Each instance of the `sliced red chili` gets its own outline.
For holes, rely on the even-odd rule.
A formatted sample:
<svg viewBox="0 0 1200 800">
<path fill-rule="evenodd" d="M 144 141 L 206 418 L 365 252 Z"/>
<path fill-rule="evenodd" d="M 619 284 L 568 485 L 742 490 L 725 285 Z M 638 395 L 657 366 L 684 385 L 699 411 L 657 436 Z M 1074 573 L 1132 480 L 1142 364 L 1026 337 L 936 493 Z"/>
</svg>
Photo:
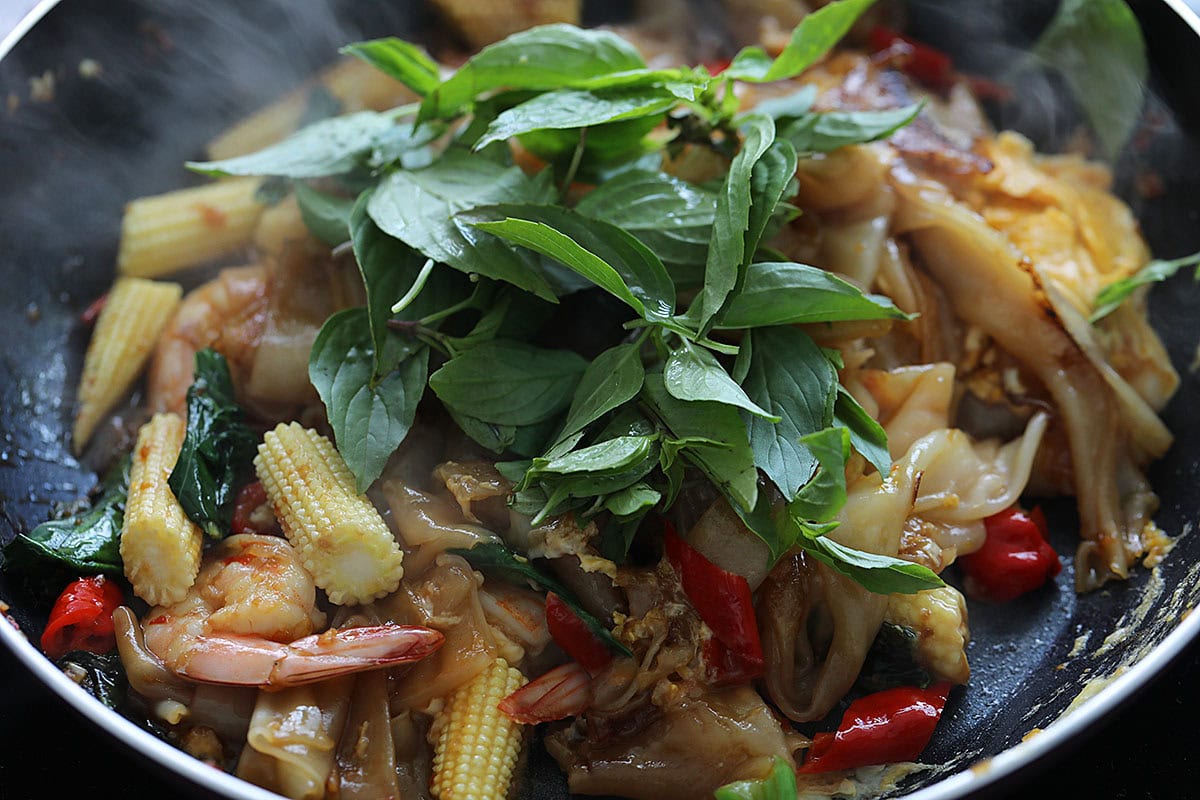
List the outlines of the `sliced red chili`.
<svg viewBox="0 0 1200 800">
<path fill-rule="evenodd" d="M 267 502 L 267 494 L 261 482 L 256 481 L 242 487 L 236 498 L 231 523 L 231 532 L 235 534 L 250 533 L 265 533 L 272 532 L 274 525 L 265 527 L 256 523 L 254 513 Z"/>
<path fill-rule="evenodd" d="M 869 33 L 869 43 L 873 52 L 892 51 L 898 55 L 900 69 L 915 79 L 938 91 L 945 91 L 953 85 L 957 77 L 950 57 L 937 49 L 891 29 L 878 25 Z"/>
<path fill-rule="evenodd" d="M 714 638 L 706 647 L 706 659 L 712 668 L 711 677 L 714 683 L 742 683 L 761 676 L 764 670 L 763 653 L 749 584 L 744 577 L 718 567 L 680 537 L 671 524 L 666 522 L 664 541 L 667 557 L 680 577 L 684 591 L 702 619 L 713 632 Z"/>
<path fill-rule="evenodd" d="M 555 642 L 574 660 L 586 669 L 590 674 L 595 675 L 606 667 L 613 658 L 611 651 L 561 599 L 556 593 L 547 593 L 545 606 L 548 630 Z"/>
<path fill-rule="evenodd" d="M 107 292 L 98 297 L 84 309 L 79 318 L 81 323 L 89 326 L 95 323 L 100 313 L 107 303 L 109 296 Z"/>
<path fill-rule="evenodd" d="M 42 650 L 54 660 L 70 652 L 81 650 L 96 653 L 106 653 L 116 647 L 112 614 L 124 601 L 123 592 L 114 581 L 100 575 L 76 580 L 67 586 L 55 602 L 41 640 Z"/>
<path fill-rule="evenodd" d="M 942 682 L 925 689 L 913 687 L 894 688 L 868 695 L 853 701 L 843 716 L 837 731 L 816 733 L 800 773 L 815 773 L 857 768 L 864 766 L 916 760 L 927 745 L 940 718 L 950 689 L 950 684 Z"/>
<path fill-rule="evenodd" d="M 966 575 L 965 586 L 971 596 L 996 602 L 1004 602 L 1039 588 L 1061 571 L 1062 565 L 1058 555 L 1046 540 L 1046 523 L 1039 507 L 1028 513 L 1015 506 L 985 519 L 986 536 L 983 546 L 976 552 L 959 557 L 958 562 Z"/>
</svg>

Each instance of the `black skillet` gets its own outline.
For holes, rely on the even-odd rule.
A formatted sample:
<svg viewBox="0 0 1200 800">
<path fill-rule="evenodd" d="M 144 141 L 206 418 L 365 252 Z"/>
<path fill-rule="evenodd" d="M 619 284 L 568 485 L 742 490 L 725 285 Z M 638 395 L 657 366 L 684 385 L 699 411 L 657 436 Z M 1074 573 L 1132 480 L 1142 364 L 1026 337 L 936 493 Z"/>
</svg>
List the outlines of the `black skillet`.
<svg viewBox="0 0 1200 800">
<path fill-rule="evenodd" d="M 270 0 L 191 3 L 183 0 L 72 0 L 56 7 L 0 62 L 0 99 L 9 99 L 0 129 L 0 277 L 10 288 L 0 294 L 5 343 L 0 363 L 0 540 L 44 520 L 52 503 L 78 497 L 96 478 L 69 455 L 70 405 L 86 343 L 76 315 L 111 281 L 122 204 L 133 197 L 169 190 L 194 179 L 179 166 L 226 125 L 268 101 L 321 66 L 342 42 L 387 32 L 415 38 L 429 35 L 434 20 L 417 0 L 371 3 Z M 1065 750 L 1133 696 L 1198 634 L 1200 618 L 1181 614 L 1200 594 L 1192 564 L 1200 561 L 1200 540 L 1186 535 L 1157 573 L 1163 588 L 1143 569 L 1129 581 L 1080 598 L 1072 592 L 1070 562 L 1055 585 L 1002 607 L 972 606 L 971 686 L 954 694 L 925 761 L 951 768 L 917 776 L 904 786 L 926 800 L 964 796 Z M 1133 2 L 1150 43 L 1153 125 L 1120 163 L 1118 189 L 1135 207 L 1154 252 L 1170 257 L 1200 249 L 1200 154 L 1192 135 L 1200 129 L 1200 103 L 1193 91 L 1196 21 L 1177 0 Z M 1172 535 L 1193 524 L 1200 502 L 1194 489 L 1200 470 L 1200 428 L 1190 410 L 1200 390 L 1190 371 L 1200 330 L 1192 312 L 1200 293 L 1182 276 L 1153 295 L 1152 316 L 1184 381 L 1164 415 L 1178 442 L 1151 475 L 1164 503 L 1157 520 Z M 914 0 L 909 5 L 913 33 L 950 51 L 963 68 L 998 75 L 1053 12 L 1047 2 L 942 2 Z M 32 674 L 103 731 L 168 773 L 172 783 L 239 797 L 272 796 L 208 768 L 143 732 L 83 695 L 6 625 L 0 624 L 4 670 Z M 1052 82 L 1023 82 L 1016 102 L 994 109 L 1001 123 L 1018 126 L 1046 148 L 1058 147 L 1074 121 Z M 563 780 L 536 747 L 519 796 L 546 799 L 566 796 Z M 14 606 L 10 616 L 27 632 L 39 632 L 45 611 L 24 604 L 12 581 L 0 575 L 0 598 Z M 1029 730 L 1049 727 L 1089 681 L 1121 673 L 1090 704 L 1022 744 Z M 1055 545 L 1063 555 L 1074 551 L 1073 519 L 1069 507 L 1052 507 Z M 56 93 L 51 102 L 31 103 L 29 78 L 53 73 Z M 1149 199 L 1135 191 L 1135 176 L 1148 170 L 1160 175 L 1166 193 Z M 591 23 L 628 15 L 630 3 L 594 3 L 587 8 Z M 45 759 L 98 737 L 92 730 L 46 742 Z M 22 770 L 0 753 L 0 798 L 19 790 L 11 775 Z M 1188 731 L 1177 709 L 1163 709 L 1171 731 Z M 79 63 L 90 58 L 103 68 L 99 77 L 82 78 Z M 1082 635 L 1089 635 L 1080 657 L 1067 657 Z M 1184 751 L 1166 743 L 1169 765 Z M 0 711 L 26 706 L 10 697 Z M 7 730 L 22 720 L 0 719 Z M 96 787 L 113 785 L 101 775 Z"/>
</svg>

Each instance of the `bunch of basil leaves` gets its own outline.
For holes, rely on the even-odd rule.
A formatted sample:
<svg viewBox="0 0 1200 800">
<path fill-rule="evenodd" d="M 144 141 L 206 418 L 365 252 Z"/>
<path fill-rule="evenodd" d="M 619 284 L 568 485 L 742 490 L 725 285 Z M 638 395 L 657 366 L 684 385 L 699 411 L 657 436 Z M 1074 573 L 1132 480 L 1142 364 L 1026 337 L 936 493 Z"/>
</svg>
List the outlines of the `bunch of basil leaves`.
<svg viewBox="0 0 1200 800">
<path fill-rule="evenodd" d="M 311 350 L 310 376 L 324 402 L 341 452 L 364 491 L 408 433 L 427 385 L 467 436 L 506 459 L 496 466 L 515 483 L 514 504 L 536 521 L 565 512 L 606 521 L 601 550 L 623 560 L 643 517 L 676 501 L 688 465 L 707 476 L 777 560 L 796 545 L 875 592 L 911 592 L 942 585 L 932 571 L 904 561 L 844 547 L 826 536 L 847 496 L 843 470 L 853 448 L 886 477 L 891 465 L 883 430 L 838 383 L 838 356 L 817 346 L 796 324 L 908 318 L 886 298 L 865 293 L 825 271 L 782 258 L 765 244 L 798 211 L 790 205 L 799 158 L 885 137 L 917 116 L 919 106 L 876 112 L 816 112 L 811 88 L 752 113 L 739 112 L 734 85 L 792 79 L 831 49 L 873 0 L 839 0 L 806 17 L 777 58 L 747 47 L 716 77 L 703 68 L 649 69 L 633 46 L 612 33 L 556 24 L 528 30 L 485 48 L 447 78 L 417 46 L 395 39 L 373 40 L 344 48 L 412 88 L 422 101 L 386 112 L 359 112 L 320 121 L 257 154 L 189 166 L 210 175 L 258 175 L 291 181 L 305 223 L 325 243 L 352 248 L 366 286 L 367 306 L 339 312 L 326 322 Z M 531 343 L 561 297 L 587 291 L 611 295 L 628 335 L 590 360 L 573 351 Z M 686 130 L 687 146 L 713 149 L 727 165 L 723 176 L 699 186 L 663 170 Z M 532 176 L 513 162 L 516 151 L 532 153 L 549 165 Z M 579 183 L 596 185 L 577 201 Z"/>
</svg>

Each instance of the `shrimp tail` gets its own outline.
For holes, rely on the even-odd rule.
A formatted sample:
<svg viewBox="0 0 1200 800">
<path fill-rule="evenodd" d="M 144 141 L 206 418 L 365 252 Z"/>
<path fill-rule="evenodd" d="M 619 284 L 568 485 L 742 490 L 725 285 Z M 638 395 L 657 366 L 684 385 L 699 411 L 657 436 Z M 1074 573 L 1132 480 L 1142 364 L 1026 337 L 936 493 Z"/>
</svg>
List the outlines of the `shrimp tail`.
<svg viewBox="0 0 1200 800">
<path fill-rule="evenodd" d="M 343 675 L 413 662 L 425 658 L 439 649 L 444 641 L 443 633 L 423 627 L 388 624 L 328 631 L 283 644 L 253 636 L 237 635 L 206 636 L 199 638 L 183 664 L 177 667 L 177 674 L 196 682 L 278 689 L 308 684 Z"/>
</svg>

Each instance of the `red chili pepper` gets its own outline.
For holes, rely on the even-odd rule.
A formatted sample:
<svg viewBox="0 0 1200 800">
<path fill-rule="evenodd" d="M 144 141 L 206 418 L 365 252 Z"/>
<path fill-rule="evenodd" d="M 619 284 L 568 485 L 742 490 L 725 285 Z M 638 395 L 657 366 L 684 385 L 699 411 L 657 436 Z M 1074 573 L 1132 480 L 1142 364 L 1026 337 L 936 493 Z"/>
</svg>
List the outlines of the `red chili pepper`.
<svg viewBox="0 0 1200 800">
<path fill-rule="evenodd" d="M 943 681 L 926 689 L 907 687 L 890 689 L 865 696 L 851 703 L 835 733 L 823 732 L 815 734 L 805 762 L 798 772 L 817 773 L 873 765 L 915 760 L 928 744 L 943 710 L 951 685 Z"/>
<path fill-rule="evenodd" d="M 545 608 L 549 633 L 557 644 L 573 659 L 586 669 L 590 674 L 595 675 L 608 665 L 613 656 L 610 650 L 562 600 L 556 593 L 547 593 Z"/>
<path fill-rule="evenodd" d="M 112 614 L 124 601 L 123 592 L 114 581 L 99 575 L 80 579 L 69 584 L 56 601 L 49 616 L 49 620 L 41 639 L 42 650 L 54 660 L 70 652 L 81 650 L 96 653 L 106 653 L 116 647 Z"/>
<path fill-rule="evenodd" d="M 702 619 L 713 632 L 714 637 L 705 648 L 706 661 L 713 667 L 712 679 L 716 683 L 744 683 L 764 673 L 764 658 L 750 588 L 744 577 L 718 567 L 680 537 L 668 521 L 664 540 L 667 557 L 680 577 L 684 591 Z"/>
<path fill-rule="evenodd" d="M 932 47 L 891 29 L 878 25 L 869 33 L 869 43 L 873 52 L 890 51 L 902 51 L 903 57 L 899 65 L 903 71 L 917 80 L 939 91 L 949 90 L 956 78 L 953 63 L 949 56 Z"/>
<path fill-rule="evenodd" d="M 235 502 L 231 524 L 231 530 L 233 534 L 254 533 L 264 533 L 271 532 L 254 523 L 252 516 L 257 509 L 267 502 L 267 494 L 261 482 L 256 481 L 242 487 L 237 496 Z"/>
<path fill-rule="evenodd" d="M 986 538 L 982 547 L 976 552 L 962 556 L 958 560 L 966 576 L 965 585 L 970 595 L 995 602 L 1005 602 L 1040 587 L 1062 570 L 1058 555 L 1045 539 L 1046 523 L 1039 507 L 1028 514 L 1015 506 L 985 519 Z"/>
<path fill-rule="evenodd" d="M 97 298 L 81 313 L 79 318 L 81 323 L 85 325 L 93 325 L 108 301 L 108 293 L 104 293 Z"/>
<path fill-rule="evenodd" d="M 707 69 L 710 75 L 715 77 L 727 69 L 731 64 L 731 59 L 717 59 L 710 61 L 704 62 L 703 66 Z"/>
</svg>

